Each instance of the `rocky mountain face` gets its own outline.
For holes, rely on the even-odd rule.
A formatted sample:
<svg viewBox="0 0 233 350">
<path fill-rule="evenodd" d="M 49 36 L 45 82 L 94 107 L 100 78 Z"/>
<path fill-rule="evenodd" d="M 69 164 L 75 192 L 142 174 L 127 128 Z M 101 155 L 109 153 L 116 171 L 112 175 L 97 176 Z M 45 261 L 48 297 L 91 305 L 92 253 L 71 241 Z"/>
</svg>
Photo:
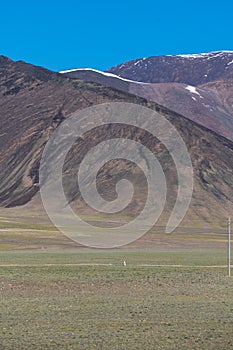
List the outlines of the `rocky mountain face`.
<svg viewBox="0 0 233 350">
<path fill-rule="evenodd" d="M 120 90 L 102 85 L 81 80 L 81 76 L 69 77 L 63 74 L 51 72 L 43 68 L 30 65 L 23 62 L 14 62 L 4 57 L 0 57 L 0 205 L 7 207 L 25 204 L 31 200 L 39 190 L 39 165 L 43 150 L 53 131 L 67 118 L 73 113 L 86 107 L 106 102 L 129 102 L 144 106 L 156 111 L 164 118 L 168 119 L 175 127 L 182 137 L 186 144 L 192 160 L 194 171 L 194 191 L 189 213 L 190 217 L 210 219 L 212 217 L 227 215 L 229 211 L 233 209 L 232 201 L 233 195 L 232 174 L 233 166 L 233 143 L 214 132 L 186 118 L 181 115 L 158 104 Z M 64 184 L 67 197 L 74 209 L 78 208 L 84 212 L 91 212 L 82 199 L 76 181 L 72 175 L 77 172 L 80 163 L 87 151 L 104 139 L 109 138 L 129 138 L 142 143 L 152 151 L 159 160 L 166 176 L 168 191 L 165 211 L 170 212 L 175 202 L 177 194 L 177 174 L 174 163 L 166 148 L 160 142 L 145 131 L 127 126 L 114 125 L 100 127 L 85 134 L 81 141 L 77 141 L 67 157 L 64 169 Z M 141 209 L 145 200 L 146 183 L 139 167 L 119 159 L 115 162 L 110 162 L 101 170 L 98 184 L 101 193 L 109 199 L 114 198 L 115 193 L 114 186 L 119 179 L 131 173 L 136 189 L 142 187 L 135 195 L 127 210 L 129 215 L 136 215 Z M 182 87 L 178 84 L 177 88 L 199 100 L 202 93 L 198 87 L 195 92 L 188 90 L 186 84 Z M 104 75 L 107 79 L 112 78 L 113 84 L 116 82 L 127 90 L 130 82 L 110 76 Z M 209 94 L 205 97 L 203 92 L 203 98 L 209 98 Z M 62 145 L 59 146 L 62 154 Z"/>
<path fill-rule="evenodd" d="M 221 51 L 202 54 L 186 55 L 151 57 L 127 62 L 112 68 L 109 71 L 120 77 L 137 81 L 156 84 L 153 88 L 155 93 L 148 93 L 146 88 L 142 86 L 142 91 L 137 87 L 137 94 L 162 104 L 185 116 L 230 139 L 233 140 L 233 55 L 233 51 Z M 176 85 L 181 84 L 193 86 L 200 90 L 188 89 L 191 94 L 183 94 L 183 89 L 184 85 Z"/>
<path fill-rule="evenodd" d="M 124 78 L 147 83 L 169 83 L 173 82 L 178 83 L 182 83 L 194 86 L 202 85 L 212 81 L 227 79 L 233 79 L 233 51 L 222 51 L 216 52 L 202 54 L 167 56 L 152 56 L 152 57 L 135 60 L 124 63 L 110 69 L 107 71 Z"/>
<path fill-rule="evenodd" d="M 215 52 L 210 54 L 188 55 L 152 57 L 145 59 L 131 61 L 112 68 L 107 72 L 104 73 L 88 69 L 84 70 L 79 69 L 63 73 L 71 78 L 95 82 L 143 97 L 147 99 L 158 103 L 188 118 L 233 141 L 233 52 Z"/>
<path fill-rule="evenodd" d="M 21 62 L 14 62 L 2 56 L 0 62 L 0 178 L 0 204 L 4 206 L 11 206 L 23 204 L 30 200 L 38 190 L 38 171 L 41 154 L 44 147 L 54 129 L 71 113 L 94 104 L 108 101 L 114 99 L 124 99 L 125 95 L 119 91 L 115 91 L 93 84 L 77 83 L 65 78 L 60 74 L 51 72 L 45 69 Z"/>
</svg>

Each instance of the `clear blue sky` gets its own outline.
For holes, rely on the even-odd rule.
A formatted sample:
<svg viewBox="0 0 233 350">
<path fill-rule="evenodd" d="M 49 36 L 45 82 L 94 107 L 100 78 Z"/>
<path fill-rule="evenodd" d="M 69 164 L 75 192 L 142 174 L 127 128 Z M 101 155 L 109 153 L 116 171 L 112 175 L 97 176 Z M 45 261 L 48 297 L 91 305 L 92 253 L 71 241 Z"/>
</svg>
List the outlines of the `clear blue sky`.
<svg viewBox="0 0 233 350">
<path fill-rule="evenodd" d="M 125 0 L 111 1 L 75 1 L 71 0 L 63 1 L 36 1 L 1 1 L 0 28 L 0 54 L 8 56 L 15 60 L 22 60 L 54 70 L 59 70 L 80 67 L 90 67 L 103 70 L 128 60 L 155 55 L 186 53 L 195 53 L 222 50 L 233 50 L 233 27 L 232 23 L 233 5 L 232 0 L 222 1 L 199 0 L 189 1 L 155 1 L 129 1 Z"/>
</svg>

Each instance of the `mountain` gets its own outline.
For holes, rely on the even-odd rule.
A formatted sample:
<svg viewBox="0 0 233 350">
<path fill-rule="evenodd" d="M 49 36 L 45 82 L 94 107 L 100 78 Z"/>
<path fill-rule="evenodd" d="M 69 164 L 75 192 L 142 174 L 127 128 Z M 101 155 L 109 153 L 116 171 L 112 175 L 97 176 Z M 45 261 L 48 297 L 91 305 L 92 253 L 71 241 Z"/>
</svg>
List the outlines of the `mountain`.
<svg viewBox="0 0 233 350">
<path fill-rule="evenodd" d="M 144 106 L 156 111 L 174 125 L 186 143 L 192 160 L 194 171 L 194 191 L 189 213 L 189 218 L 202 218 L 206 220 L 227 215 L 229 210 L 233 209 L 232 201 L 233 195 L 232 175 L 233 165 L 233 143 L 219 135 L 171 110 L 158 104 L 120 90 L 104 86 L 98 83 L 90 83 L 79 79 L 73 78 L 22 62 L 14 62 L 5 57 L 0 57 L 0 158 L 0 205 L 7 207 L 22 205 L 29 202 L 39 192 L 39 166 L 43 150 L 53 131 L 67 118 L 73 113 L 86 107 L 100 104 L 104 102 L 128 102 Z M 74 176 L 82 159 L 87 151 L 104 139 L 109 138 L 132 138 L 144 144 L 155 153 L 161 164 L 167 179 L 168 192 L 165 210 L 170 212 L 175 202 L 177 194 L 177 174 L 173 160 L 164 146 L 144 130 L 117 125 L 107 125 L 86 134 L 81 141 L 77 142 L 68 154 L 64 168 L 64 184 L 68 200 L 74 208 L 88 213 L 92 212 L 87 206 L 81 197 Z M 128 215 L 135 216 L 140 211 L 145 200 L 146 184 L 140 168 L 119 159 L 115 162 L 109 163 L 101 170 L 98 185 L 102 194 L 108 198 L 115 198 L 114 184 L 122 177 L 132 174 L 136 188 L 143 188 L 138 190 L 133 201 L 126 210 Z M 119 84 L 127 86 L 130 82 L 104 74 L 101 75 L 105 78 L 111 78 Z M 193 92 L 183 88 L 188 95 Z M 61 155 L 63 151 L 61 143 L 59 150 Z M 200 93 L 199 89 L 195 90 Z"/>
<path fill-rule="evenodd" d="M 119 89 L 136 95 L 158 103 L 188 118 L 233 141 L 233 52 L 228 51 L 205 54 L 169 56 L 158 56 L 127 62 L 113 68 L 106 72 L 101 72 L 90 69 L 76 69 L 62 72 L 67 77 L 100 83 L 106 86 Z"/>
<path fill-rule="evenodd" d="M 188 85 L 197 86 L 205 84 L 213 81 L 225 79 L 233 79 L 233 51 L 221 51 L 217 52 L 199 54 L 168 56 L 154 56 L 130 61 L 119 65 L 108 70 L 110 72 L 124 78 L 147 83 L 169 83 L 173 82 L 178 83 L 183 83 Z"/>
<path fill-rule="evenodd" d="M 170 56 L 157 56 L 131 61 L 125 63 L 109 69 L 109 72 L 117 75 L 122 78 L 129 79 L 146 83 L 152 83 L 154 92 L 148 92 L 148 89 L 144 86 L 140 89 L 138 85 L 132 90 L 140 96 L 148 98 L 165 106 L 181 114 L 232 140 L 233 140 L 233 51 L 220 51 L 208 53 Z M 186 88 L 192 94 L 184 94 L 183 88 Z M 192 85 L 195 89 L 187 87 Z"/>
<path fill-rule="evenodd" d="M 71 113 L 94 104 L 115 100 L 125 99 L 125 95 L 119 91 L 112 90 L 93 84 L 77 83 L 66 78 L 60 74 L 49 71 L 43 68 L 34 66 L 23 62 L 14 62 L 5 57 L 0 57 L 0 123 L 1 127 L 0 134 L 0 204 L 3 206 L 13 206 L 27 203 L 34 195 L 38 190 L 38 173 L 40 158 L 44 147 L 54 129 Z"/>
</svg>

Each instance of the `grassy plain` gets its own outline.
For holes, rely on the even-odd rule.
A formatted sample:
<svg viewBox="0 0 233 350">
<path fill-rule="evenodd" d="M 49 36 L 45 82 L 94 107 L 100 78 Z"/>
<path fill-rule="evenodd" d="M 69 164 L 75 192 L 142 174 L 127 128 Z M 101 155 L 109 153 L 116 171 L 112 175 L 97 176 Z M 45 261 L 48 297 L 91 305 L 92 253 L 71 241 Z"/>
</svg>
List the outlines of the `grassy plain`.
<svg viewBox="0 0 233 350">
<path fill-rule="evenodd" d="M 187 350 L 206 349 L 227 350 L 233 349 L 233 278 L 226 277 L 226 236 L 219 233 L 197 233 L 187 234 L 179 232 L 171 236 L 151 234 L 141 242 L 143 249 L 136 245 L 122 249 L 107 250 L 81 249 L 55 230 L 52 225 L 40 218 L 36 224 L 13 216 L 14 220 L 5 212 L 1 217 L 0 287 L 1 299 L 1 350 L 27 350 L 64 349 L 85 350 L 89 349 L 114 350 L 155 350 L 159 349 L 174 350 Z M 127 266 L 122 266 L 125 259 Z"/>
</svg>

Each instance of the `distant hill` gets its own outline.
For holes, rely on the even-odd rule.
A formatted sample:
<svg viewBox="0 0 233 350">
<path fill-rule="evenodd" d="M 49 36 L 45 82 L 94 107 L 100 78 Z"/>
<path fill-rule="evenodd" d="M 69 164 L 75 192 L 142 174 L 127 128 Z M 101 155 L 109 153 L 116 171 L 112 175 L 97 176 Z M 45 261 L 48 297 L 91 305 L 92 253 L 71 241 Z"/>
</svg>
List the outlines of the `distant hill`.
<svg viewBox="0 0 233 350">
<path fill-rule="evenodd" d="M 87 69 L 80 69 L 63 72 L 65 76 L 72 78 L 95 82 L 143 97 L 147 99 L 158 103 L 200 124 L 233 141 L 233 52 L 228 51 L 204 54 L 169 56 L 156 56 L 127 62 L 112 68 L 107 72 L 99 72 L 95 70 Z"/>
<path fill-rule="evenodd" d="M 147 83 L 172 83 L 170 82 L 181 83 L 196 86 L 202 85 L 213 81 L 225 79 L 233 79 L 233 51 L 220 51 L 218 52 L 214 52 L 199 54 L 168 56 L 155 56 L 129 61 L 109 69 L 108 71 L 124 78 Z"/>
</svg>

